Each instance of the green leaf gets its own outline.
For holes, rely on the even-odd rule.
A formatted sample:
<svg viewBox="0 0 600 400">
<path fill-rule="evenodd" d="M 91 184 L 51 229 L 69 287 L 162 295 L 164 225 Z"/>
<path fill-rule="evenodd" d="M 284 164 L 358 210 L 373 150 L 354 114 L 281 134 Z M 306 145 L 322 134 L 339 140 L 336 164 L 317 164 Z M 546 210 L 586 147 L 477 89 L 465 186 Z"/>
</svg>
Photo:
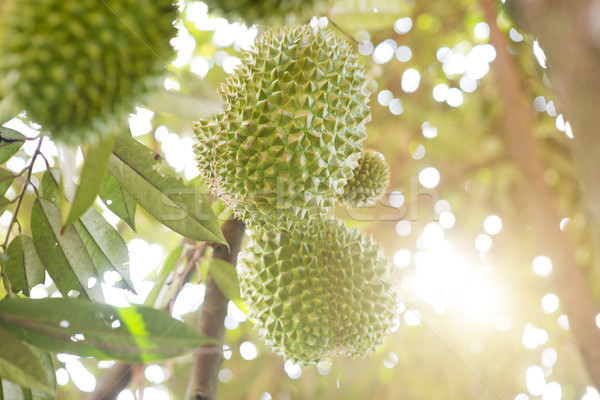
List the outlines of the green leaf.
<svg viewBox="0 0 600 400">
<path fill-rule="evenodd" d="M 23 340 L 43 349 L 54 352 L 75 354 L 85 357 L 91 356 L 101 359 L 111 359 L 129 362 L 146 362 L 174 357 L 206 344 L 218 344 L 215 340 L 201 336 L 193 329 L 182 322 L 171 317 L 168 313 L 143 306 L 120 308 L 104 304 L 90 303 L 79 299 L 59 298 L 31 299 L 17 298 L 0 300 L 0 324 Z"/>
<path fill-rule="evenodd" d="M 96 145 L 89 145 L 84 157 L 84 162 L 79 185 L 64 225 L 65 228 L 74 223 L 82 214 L 92 206 L 98 194 L 106 176 L 108 162 L 115 140 L 114 135 L 100 140 Z"/>
<path fill-rule="evenodd" d="M 7 190 L 8 190 L 14 179 L 14 175 L 12 172 L 2 168 L 0 168 L 0 194 L 5 194 Z"/>
<path fill-rule="evenodd" d="M 0 195 L 0 215 L 4 213 L 10 203 L 10 201 L 4 196 Z"/>
<path fill-rule="evenodd" d="M 57 169 L 51 169 L 44 172 L 41 183 L 41 194 L 43 198 L 52 202 L 55 206 L 60 207 L 60 200 L 61 196 L 60 192 L 60 188 L 58 184 L 60 175 L 60 171 Z"/>
<path fill-rule="evenodd" d="M 129 264 L 130 264 L 128 249 L 126 243 L 119 233 L 94 209 L 89 209 L 75 222 L 74 226 L 82 240 L 92 260 L 97 272 L 101 276 L 108 271 L 116 271 L 122 276 L 127 288 L 135 294 L 135 290 L 130 278 Z"/>
<path fill-rule="evenodd" d="M 129 260 L 128 251 L 125 243 L 121 236 L 97 211 L 91 208 L 80 218 L 75 222 L 74 226 L 86 249 L 92 260 L 94 266 L 100 278 L 107 271 L 117 271 L 123 278 L 124 287 L 136 293 L 130 279 L 129 268 Z M 60 201 L 59 187 L 58 183 L 59 171 L 54 169 L 45 172 L 42 178 L 41 192 L 44 199 L 51 201 L 58 208 Z"/>
<path fill-rule="evenodd" d="M 27 343 L 22 342 L 32 353 L 36 355 L 46 374 L 48 382 L 51 382 L 52 393 L 48 393 L 40 390 L 24 388 L 8 380 L 0 379 L 0 399 L 21 400 L 55 400 L 56 384 L 56 380 L 55 369 L 51 355 L 47 352 L 39 349 Z"/>
<path fill-rule="evenodd" d="M 61 233 L 61 217 L 60 210 L 50 201 L 40 197 L 34 201 L 31 216 L 31 227 L 34 244 L 42 262 L 59 290 L 64 296 L 68 296 L 69 291 L 74 290 L 84 294 L 94 301 L 103 301 L 103 296 L 94 266 L 85 246 L 74 227 L 69 227 Z"/>
<path fill-rule="evenodd" d="M 21 291 L 27 296 L 29 296 L 29 292 L 32 287 L 40 283 L 43 283 L 45 279 L 44 268 L 35 248 L 32 239 L 27 236 L 18 236 L 12 240 L 7 249 L 6 253 L 9 258 L 5 266 L 5 272 L 10 282 L 11 288 L 14 293 Z"/>
<path fill-rule="evenodd" d="M 135 223 L 136 202 L 133 199 L 127 192 L 123 190 L 115 178 L 111 175 L 107 174 L 104 184 L 99 194 L 100 197 L 110 211 L 111 211 L 128 224 L 134 232 L 136 232 Z"/>
<path fill-rule="evenodd" d="M 227 262 L 220 259 L 214 258 L 209 261 L 208 265 L 208 269 L 213 278 L 213 279 L 223 294 L 229 299 L 235 302 L 241 302 L 240 288 L 237 271 L 235 266 Z"/>
<path fill-rule="evenodd" d="M 212 211 L 209 203 L 196 187 L 188 186 L 180 179 L 175 177 L 171 168 L 166 165 L 160 156 L 142 144 L 131 138 L 118 138 L 109 163 L 109 171 L 136 202 L 155 218 L 163 224 L 185 237 L 200 241 L 211 241 L 219 243 L 226 243 L 221 231 L 217 218 Z"/>
<path fill-rule="evenodd" d="M 48 393 L 54 393 L 52 382 L 48 380 L 48 377 L 36 355 L 12 333 L 0 326 L 0 376 L 24 387 L 41 390 Z"/>
<path fill-rule="evenodd" d="M 26 137 L 20 133 L 14 130 L 4 127 L 0 126 L 0 164 L 4 163 L 18 151 L 19 151 L 26 139 Z"/>
<path fill-rule="evenodd" d="M 159 275 L 155 280 L 155 284 L 149 294 L 146 298 L 144 304 L 157 309 L 162 309 L 166 307 L 172 297 L 173 293 L 177 288 L 175 284 L 174 286 L 170 280 L 168 285 L 166 284 L 169 278 L 172 274 L 183 252 L 183 246 L 177 246 L 169 255 L 165 261 Z"/>
</svg>

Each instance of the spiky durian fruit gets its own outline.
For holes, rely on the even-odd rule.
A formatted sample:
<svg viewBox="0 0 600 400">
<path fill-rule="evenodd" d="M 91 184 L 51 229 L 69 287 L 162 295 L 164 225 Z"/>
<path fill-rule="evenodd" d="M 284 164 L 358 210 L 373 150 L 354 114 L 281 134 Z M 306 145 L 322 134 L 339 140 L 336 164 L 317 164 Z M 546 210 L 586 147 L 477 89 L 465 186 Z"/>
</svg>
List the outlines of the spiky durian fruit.
<svg viewBox="0 0 600 400">
<path fill-rule="evenodd" d="M 197 122 L 195 129 L 199 143 L 197 149 L 199 166 L 204 179 L 213 192 L 221 197 L 240 218 L 250 226 L 257 224 L 272 228 L 291 227 L 296 221 L 321 213 L 325 207 L 333 205 L 335 198 L 343 193 L 343 187 L 352 175 L 352 169 L 357 165 L 366 131 L 365 125 L 370 119 L 367 84 L 364 72 L 350 46 L 329 31 L 307 26 L 291 26 L 277 30 L 269 31 L 258 40 L 254 49 L 246 54 L 239 69 L 222 84 L 219 90 L 227 109 L 214 120 Z"/>
<path fill-rule="evenodd" d="M 241 254 L 238 269 L 242 291 L 250 316 L 254 320 L 260 334 L 273 349 L 287 359 L 308 366 L 334 356 L 362 357 L 373 351 L 389 334 L 396 312 L 398 297 L 392 282 L 390 267 L 379 245 L 355 229 L 348 229 L 340 221 L 319 219 L 294 226 L 294 230 L 277 233 L 270 231 L 255 232 L 248 248 Z"/>
<path fill-rule="evenodd" d="M 373 150 L 364 150 L 362 156 L 353 172 L 353 176 L 344 187 L 344 191 L 340 199 L 343 203 L 353 207 L 362 207 L 374 204 L 384 193 L 389 184 L 390 172 L 389 166 L 381 154 Z"/>
<path fill-rule="evenodd" d="M 264 24 L 269 25 L 299 22 L 303 22 L 323 11 L 331 1 L 329 0 L 204 0 L 208 6 L 209 12 L 223 17 L 232 22 L 240 19 L 250 24 Z"/>
<path fill-rule="evenodd" d="M 142 101 L 148 92 L 160 86 L 165 63 L 175 54 L 169 42 L 175 33 L 173 22 L 176 17 L 176 9 L 169 0 L 5 0 L 0 10 L 0 91 L 6 94 L 11 108 L 18 111 L 25 109 L 32 120 L 42 125 L 45 131 L 51 132 L 56 140 L 73 144 L 80 144 L 87 140 L 114 133 L 127 125 L 127 118 L 134 105 Z"/>
</svg>

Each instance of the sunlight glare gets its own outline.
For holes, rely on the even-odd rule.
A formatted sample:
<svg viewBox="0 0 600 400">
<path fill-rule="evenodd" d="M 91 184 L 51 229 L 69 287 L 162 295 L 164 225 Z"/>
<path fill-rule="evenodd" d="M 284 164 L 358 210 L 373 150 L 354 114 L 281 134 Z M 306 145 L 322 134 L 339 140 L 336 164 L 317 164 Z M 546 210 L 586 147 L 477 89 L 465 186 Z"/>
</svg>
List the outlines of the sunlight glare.
<svg viewBox="0 0 600 400">
<path fill-rule="evenodd" d="M 481 234 L 476 237 L 475 242 L 475 246 L 478 251 L 482 252 L 486 252 L 490 250 L 492 246 L 492 240 L 490 236 L 486 234 Z"/>
<path fill-rule="evenodd" d="M 298 379 L 300 378 L 302 374 L 302 370 L 301 366 L 292 362 L 291 360 L 287 360 L 284 365 L 284 369 L 287 375 L 292 379 Z"/>
<path fill-rule="evenodd" d="M 582 398 L 581 400 L 600 400 L 600 394 L 597 389 L 591 386 L 587 386 L 586 392 Z"/>
<path fill-rule="evenodd" d="M 453 213 L 449 211 L 444 211 L 446 212 L 442 212 L 439 218 L 439 223 L 442 227 L 443 228 L 447 230 L 452 228 L 455 225 L 456 219 Z"/>
<path fill-rule="evenodd" d="M 544 366 L 551 367 L 556 363 L 557 359 L 557 351 L 552 348 L 546 348 L 542 353 L 542 363 Z"/>
<path fill-rule="evenodd" d="M 511 326 L 511 321 L 509 317 L 505 315 L 503 315 L 496 318 L 495 322 L 495 326 L 497 330 L 501 332 L 505 332 L 509 330 Z"/>
<path fill-rule="evenodd" d="M 549 274 L 552 270 L 552 263 L 550 259 L 548 257 L 544 256 L 538 256 L 533 260 L 532 265 L 533 269 L 535 273 L 541 276 L 545 276 Z"/>
<path fill-rule="evenodd" d="M 562 396 L 562 389 L 561 385 L 557 382 L 549 382 L 546 386 L 544 390 L 542 400 L 561 400 Z"/>
<path fill-rule="evenodd" d="M 431 189 L 435 188 L 439 183 L 440 179 L 440 175 L 437 169 L 433 167 L 427 167 L 419 172 L 418 178 L 419 182 L 425 187 Z"/>
<path fill-rule="evenodd" d="M 549 294 L 544 295 L 542 299 L 541 304 L 542 308 L 545 313 L 551 313 L 557 310 L 559 306 L 559 299 L 556 295 L 552 293 L 547 293 Z"/>
<path fill-rule="evenodd" d="M 489 215 L 484 221 L 484 222 L 483 226 L 485 231 L 490 235 L 495 235 L 499 233 L 501 231 L 502 227 L 502 222 L 501 218 L 496 215 Z"/>
<path fill-rule="evenodd" d="M 401 80 L 401 86 L 403 91 L 407 93 L 411 93 L 416 91 L 419 86 L 421 77 L 419 71 L 413 68 L 408 68 L 403 74 Z"/>
<path fill-rule="evenodd" d="M 401 220 L 396 225 L 396 231 L 399 236 L 407 236 L 411 233 L 412 229 L 411 223 L 409 221 Z"/>
<path fill-rule="evenodd" d="M 246 341 L 241 344 L 239 348 L 241 357 L 245 360 L 249 361 L 254 359 L 257 357 L 258 353 L 256 346 L 251 342 L 250 341 Z"/>
<path fill-rule="evenodd" d="M 526 372 L 526 383 L 527 389 L 529 393 L 535 396 L 539 396 L 543 394 L 546 384 L 543 371 L 541 367 L 535 365 L 529 367 Z"/>
<path fill-rule="evenodd" d="M 533 324 L 529 323 L 525 326 L 522 337 L 522 342 L 524 347 L 531 350 L 536 348 L 546 343 L 548 339 L 548 333 L 543 329 L 536 328 Z"/>
<path fill-rule="evenodd" d="M 79 360 L 75 359 L 71 359 L 65 363 L 65 367 L 69 373 L 71 379 L 77 388 L 84 392 L 90 393 L 95 390 L 96 384 L 96 380 L 95 376 L 88 371 Z"/>
<path fill-rule="evenodd" d="M 401 249 L 394 254 L 393 261 L 395 265 L 399 268 L 404 268 L 408 266 L 411 262 L 412 258 L 411 252 L 410 251 L 405 249 Z"/>
</svg>

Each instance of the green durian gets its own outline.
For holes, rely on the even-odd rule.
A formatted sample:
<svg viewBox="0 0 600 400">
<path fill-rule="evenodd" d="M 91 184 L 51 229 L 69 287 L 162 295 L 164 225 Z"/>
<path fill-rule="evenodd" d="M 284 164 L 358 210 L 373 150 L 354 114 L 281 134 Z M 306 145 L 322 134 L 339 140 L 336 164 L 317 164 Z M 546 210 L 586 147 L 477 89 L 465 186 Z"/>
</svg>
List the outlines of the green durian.
<svg viewBox="0 0 600 400">
<path fill-rule="evenodd" d="M 198 122 L 195 126 L 198 142 L 197 151 L 200 170 L 205 182 L 249 227 L 256 224 L 275 229 L 289 228 L 297 221 L 321 214 L 324 208 L 332 206 L 357 165 L 366 131 L 365 125 L 370 119 L 367 84 L 363 69 L 349 45 L 329 31 L 307 26 L 292 26 L 267 32 L 259 38 L 254 49 L 246 53 L 238 70 L 221 85 L 219 92 L 226 105 L 225 111 L 212 120 Z"/>
<path fill-rule="evenodd" d="M 209 13 L 224 17 L 231 22 L 239 20 L 245 21 L 250 25 L 257 24 L 261 24 L 269 25 L 302 22 L 307 22 L 311 17 L 316 16 L 325 10 L 331 2 L 330 0 L 204 0 L 208 7 Z"/>
<path fill-rule="evenodd" d="M 343 195 L 340 198 L 341 202 L 352 207 L 362 207 L 372 205 L 384 194 L 389 184 L 390 174 L 390 170 L 389 166 L 381 154 L 373 150 L 364 150 L 362 156 L 353 172 L 353 176 L 344 187 Z"/>
<path fill-rule="evenodd" d="M 396 316 L 398 297 L 392 278 L 389 264 L 380 247 L 372 239 L 353 228 L 348 230 L 340 221 L 322 219 L 296 225 L 292 231 L 273 232 L 261 230 L 254 233 L 250 245 L 241 253 L 238 270 L 244 300 L 260 334 L 276 353 L 282 354 L 286 359 L 307 366 L 335 356 L 362 357 L 373 351 L 390 333 Z"/>
<path fill-rule="evenodd" d="M 0 9 L 0 92 L 6 95 L 4 106 L 19 111 L 26 110 L 29 118 L 38 123 L 58 141 L 76 145 L 103 135 L 110 135 L 127 128 L 128 115 L 136 105 L 145 100 L 147 94 L 161 86 L 166 64 L 175 55 L 169 40 L 177 33 L 173 23 L 178 14 L 171 0 L 5 0 Z"/>
</svg>

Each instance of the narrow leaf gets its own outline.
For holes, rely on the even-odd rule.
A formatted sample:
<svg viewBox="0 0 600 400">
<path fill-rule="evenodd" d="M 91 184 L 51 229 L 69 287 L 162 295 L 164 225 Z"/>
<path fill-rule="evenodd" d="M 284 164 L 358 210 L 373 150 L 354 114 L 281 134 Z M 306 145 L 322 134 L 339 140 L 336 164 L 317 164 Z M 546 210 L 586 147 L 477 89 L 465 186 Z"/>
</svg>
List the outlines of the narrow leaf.
<svg viewBox="0 0 600 400">
<path fill-rule="evenodd" d="M 117 271 L 124 279 L 116 284 L 124 283 L 124 287 L 136 293 L 130 279 L 129 268 L 129 260 L 128 251 L 125 243 L 121 236 L 97 211 L 91 208 L 80 218 L 75 222 L 74 226 L 86 249 L 92 260 L 98 276 L 103 277 L 104 272 L 109 271 Z M 43 198 L 52 202 L 55 206 L 59 207 L 60 201 L 59 186 L 58 182 L 59 172 L 55 168 L 45 172 L 42 178 L 41 192 Z"/>
<path fill-rule="evenodd" d="M 116 271 L 121 275 L 128 289 L 135 293 L 134 287 L 130 277 L 129 264 L 130 262 L 128 249 L 126 243 L 119 233 L 94 209 L 88 209 L 74 225 L 88 252 L 99 275 L 101 276 L 108 271 Z"/>
<path fill-rule="evenodd" d="M 7 255 L 9 259 L 6 263 L 5 267 L 5 272 L 10 282 L 12 291 L 15 293 L 21 291 L 28 297 L 30 289 L 39 283 L 43 283 L 45 279 L 44 268 L 35 248 L 32 239 L 27 236 L 18 236 L 12 240 L 7 249 Z"/>
<path fill-rule="evenodd" d="M 31 299 L 17 298 L 7 299 L 0 301 L 0 324 L 23 340 L 48 351 L 132 362 L 146 362 L 174 357 L 206 344 L 218 344 L 214 340 L 200 335 L 193 329 L 182 322 L 171 317 L 168 313 L 143 306 L 120 308 L 104 304 L 90 303 L 79 299 L 59 298 Z"/>
<path fill-rule="evenodd" d="M 129 225 L 134 232 L 136 232 L 135 223 L 136 202 L 127 192 L 123 190 L 115 178 L 111 175 L 107 174 L 104 184 L 99 194 L 100 197 L 107 207 L 110 210 Z"/>
<path fill-rule="evenodd" d="M 68 296 L 70 290 L 74 290 L 85 295 L 94 301 L 104 301 L 93 263 L 82 241 L 74 227 L 68 227 L 61 235 L 61 217 L 60 210 L 49 200 L 39 198 L 34 201 L 31 217 L 31 227 L 34 244 L 42 262 L 59 290 L 64 296 Z"/>
<path fill-rule="evenodd" d="M 14 179 L 14 175 L 12 172 L 2 168 L 0 168 L 0 194 L 5 194 L 8 189 L 12 183 Z"/>
<path fill-rule="evenodd" d="M 18 151 L 19 151 L 26 139 L 26 137 L 20 133 L 14 130 L 4 127 L 0 126 L 0 164 L 4 163 Z"/>
<path fill-rule="evenodd" d="M 107 172 L 108 161 L 115 141 L 114 136 L 110 136 L 101 140 L 95 145 L 89 145 L 86 152 L 79 185 L 64 225 L 64 227 L 68 227 L 74 222 L 87 210 L 92 206 L 99 192 Z"/>
<path fill-rule="evenodd" d="M 217 218 L 211 210 L 210 204 L 197 188 L 188 186 L 180 179 L 172 175 L 172 169 L 166 165 L 160 156 L 142 144 L 131 138 L 118 138 L 109 163 L 109 171 L 136 202 L 155 218 L 163 224 L 184 236 L 199 241 L 211 241 L 221 243 L 226 243 L 221 231 Z"/>
<path fill-rule="evenodd" d="M 36 355 L 46 374 L 48 382 L 51 382 L 52 393 L 22 387 L 6 379 L 0 379 L 0 400 L 8 399 L 13 400 L 54 400 L 56 391 L 56 379 L 55 368 L 50 353 L 37 348 L 25 342 L 22 342 L 32 353 Z"/>
<path fill-rule="evenodd" d="M 61 199 L 60 188 L 58 183 L 59 181 L 60 171 L 57 169 L 51 169 L 44 172 L 41 183 L 41 194 L 43 198 L 51 202 L 57 207 L 60 207 L 60 197 Z"/>
<path fill-rule="evenodd" d="M 183 246 L 179 246 L 172 251 L 171 251 L 164 263 L 159 276 L 154 280 L 155 284 L 143 303 L 146 305 L 158 309 L 162 309 L 168 305 L 173 290 L 172 279 L 169 279 L 172 275 L 183 252 Z"/>
<path fill-rule="evenodd" d="M 10 201 L 4 196 L 0 195 L 0 215 L 5 211 L 10 203 Z"/>
<path fill-rule="evenodd" d="M 41 390 L 49 393 L 53 393 L 53 388 L 43 368 L 35 354 L 12 333 L 0 326 L 0 377 L 4 378 L 24 387 Z"/>
<path fill-rule="evenodd" d="M 219 259 L 215 258 L 210 260 L 208 267 L 209 271 L 213 278 L 213 279 L 223 294 L 229 299 L 235 302 L 237 301 L 241 301 L 240 288 L 236 268 L 234 265 Z"/>
</svg>

